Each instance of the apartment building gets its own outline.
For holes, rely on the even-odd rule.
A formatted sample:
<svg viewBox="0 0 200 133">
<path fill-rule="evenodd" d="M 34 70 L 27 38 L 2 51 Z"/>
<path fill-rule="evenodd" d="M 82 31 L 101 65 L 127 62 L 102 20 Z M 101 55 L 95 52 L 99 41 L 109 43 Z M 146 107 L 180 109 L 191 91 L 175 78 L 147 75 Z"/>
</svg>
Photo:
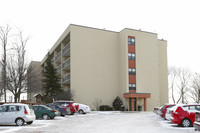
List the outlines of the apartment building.
<svg viewBox="0 0 200 133">
<path fill-rule="evenodd" d="M 41 98 L 40 97 L 42 93 L 42 71 L 41 62 L 36 61 L 32 61 L 29 66 L 28 71 L 29 71 L 28 74 L 28 82 L 27 86 L 28 84 L 27 95 L 27 101 L 31 103 L 39 103 L 41 102 Z"/>
<path fill-rule="evenodd" d="M 119 32 L 117 32 L 71 24 L 70 24 L 64 32 L 49 51 L 52 56 L 52 61 L 57 71 L 58 76 L 61 78 L 61 83 L 64 90 L 70 89 L 75 102 L 83 103 L 88 105 L 94 110 L 96 102 L 101 101 L 100 105 L 111 105 L 115 98 L 119 96 L 123 102 L 125 108 L 131 111 L 137 111 L 139 108 L 145 111 L 151 111 L 155 106 L 159 106 L 168 103 L 168 88 L 167 65 L 167 42 L 164 40 L 159 40 L 157 34 L 143 31 L 125 28 Z M 41 62 L 41 66 L 43 66 L 47 58 L 46 55 Z"/>
</svg>

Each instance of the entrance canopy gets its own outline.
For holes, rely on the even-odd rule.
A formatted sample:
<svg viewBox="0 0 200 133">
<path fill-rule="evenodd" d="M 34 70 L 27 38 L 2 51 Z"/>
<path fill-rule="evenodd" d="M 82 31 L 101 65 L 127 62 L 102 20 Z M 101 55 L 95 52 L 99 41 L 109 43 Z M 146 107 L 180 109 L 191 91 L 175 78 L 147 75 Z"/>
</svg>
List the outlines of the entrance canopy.
<svg viewBox="0 0 200 133">
<path fill-rule="evenodd" d="M 140 93 L 130 92 L 128 93 L 124 93 L 124 98 L 132 100 L 131 101 L 130 105 L 131 103 L 131 111 L 134 111 L 134 98 L 139 98 L 144 99 L 144 111 L 148 110 L 147 109 L 147 104 L 146 100 L 147 98 L 151 98 L 151 94 L 149 93 Z"/>
<path fill-rule="evenodd" d="M 124 98 L 151 98 L 151 94 L 149 93 L 134 93 L 128 92 L 130 93 L 124 93 Z"/>
</svg>

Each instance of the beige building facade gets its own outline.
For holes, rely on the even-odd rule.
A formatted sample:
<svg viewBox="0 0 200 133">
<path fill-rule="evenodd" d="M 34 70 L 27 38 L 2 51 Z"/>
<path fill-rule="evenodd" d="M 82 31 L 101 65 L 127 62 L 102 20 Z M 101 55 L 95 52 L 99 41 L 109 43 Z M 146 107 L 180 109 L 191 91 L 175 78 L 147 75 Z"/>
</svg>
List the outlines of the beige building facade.
<svg viewBox="0 0 200 133">
<path fill-rule="evenodd" d="M 70 24 L 68 27 L 50 50 L 50 54 L 52 55 L 52 62 L 57 70 L 57 74 L 61 79 L 61 83 L 64 90 L 70 89 L 73 96 L 73 101 L 89 105 L 93 109 L 95 110 L 95 105 L 99 100 L 101 105 L 108 105 L 112 106 L 112 103 L 117 96 L 121 98 L 126 109 L 131 111 L 144 110 L 151 111 L 155 107 L 168 103 L 168 90 L 167 67 L 167 41 L 157 39 L 157 34 L 143 31 L 126 28 L 119 32 L 115 32 L 106 30 Z M 40 65 L 43 66 L 47 57 L 44 57 Z"/>
<path fill-rule="evenodd" d="M 30 103 L 41 103 L 41 99 L 40 96 L 42 93 L 42 71 L 41 62 L 36 61 L 32 61 L 29 66 L 28 71 L 29 71 L 28 74 L 28 82 L 27 97 L 27 101 Z M 39 95 L 39 99 L 38 97 Z"/>
</svg>

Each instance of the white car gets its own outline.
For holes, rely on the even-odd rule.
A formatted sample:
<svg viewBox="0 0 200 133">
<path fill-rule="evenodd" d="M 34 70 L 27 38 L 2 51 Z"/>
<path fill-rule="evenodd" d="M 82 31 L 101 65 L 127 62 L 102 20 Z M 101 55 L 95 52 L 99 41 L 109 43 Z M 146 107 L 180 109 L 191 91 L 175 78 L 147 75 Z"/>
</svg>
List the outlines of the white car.
<svg viewBox="0 0 200 133">
<path fill-rule="evenodd" d="M 78 108 L 77 112 L 80 114 L 85 114 L 90 112 L 90 107 L 86 105 L 78 103 L 75 104 L 79 107 Z"/>
<path fill-rule="evenodd" d="M 168 107 L 165 115 L 165 119 L 170 121 L 170 118 L 173 112 L 174 111 L 175 111 L 178 106 L 182 105 L 184 104 L 176 104 L 176 105 L 169 108 Z"/>
<path fill-rule="evenodd" d="M 5 104 L 0 106 L 0 124 L 12 124 L 16 123 L 17 126 L 23 126 L 24 124 L 25 123 L 30 124 L 34 123 L 33 122 L 36 118 L 36 117 L 33 110 L 29 108 L 29 106 L 25 104 L 17 103 L 15 104 Z"/>
<path fill-rule="evenodd" d="M 174 108 L 174 107 L 170 108 L 167 108 L 166 114 L 165 115 L 165 119 L 170 121 L 170 119 L 172 112 Z"/>
</svg>

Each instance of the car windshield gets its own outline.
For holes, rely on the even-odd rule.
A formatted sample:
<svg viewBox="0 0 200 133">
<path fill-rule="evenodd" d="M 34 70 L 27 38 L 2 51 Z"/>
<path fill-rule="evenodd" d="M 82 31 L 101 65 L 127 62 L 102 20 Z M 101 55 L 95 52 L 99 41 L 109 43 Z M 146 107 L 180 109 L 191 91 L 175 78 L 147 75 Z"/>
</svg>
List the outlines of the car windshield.
<svg viewBox="0 0 200 133">
<path fill-rule="evenodd" d="M 30 112 L 30 108 L 29 105 L 25 105 L 25 110 L 29 112 Z"/>
<path fill-rule="evenodd" d="M 174 112 L 176 111 L 176 110 L 179 106 L 183 106 L 185 104 L 177 104 L 170 109 L 170 110 Z"/>
<path fill-rule="evenodd" d="M 65 106 L 66 104 L 66 106 L 70 104 L 70 102 L 55 102 L 54 104 L 61 106 Z"/>
<path fill-rule="evenodd" d="M 45 106 L 41 106 L 48 110 L 52 110 L 52 108 Z"/>
<path fill-rule="evenodd" d="M 166 109 L 169 109 L 175 106 L 170 106 Z"/>
<path fill-rule="evenodd" d="M 64 108 L 60 105 L 56 105 L 57 107 L 62 108 Z"/>
<path fill-rule="evenodd" d="M 47 104 L 46 106 L 53 109 L 56 109 L 56 105 L 57 106 L 59 105 Z"/>
</svg>

